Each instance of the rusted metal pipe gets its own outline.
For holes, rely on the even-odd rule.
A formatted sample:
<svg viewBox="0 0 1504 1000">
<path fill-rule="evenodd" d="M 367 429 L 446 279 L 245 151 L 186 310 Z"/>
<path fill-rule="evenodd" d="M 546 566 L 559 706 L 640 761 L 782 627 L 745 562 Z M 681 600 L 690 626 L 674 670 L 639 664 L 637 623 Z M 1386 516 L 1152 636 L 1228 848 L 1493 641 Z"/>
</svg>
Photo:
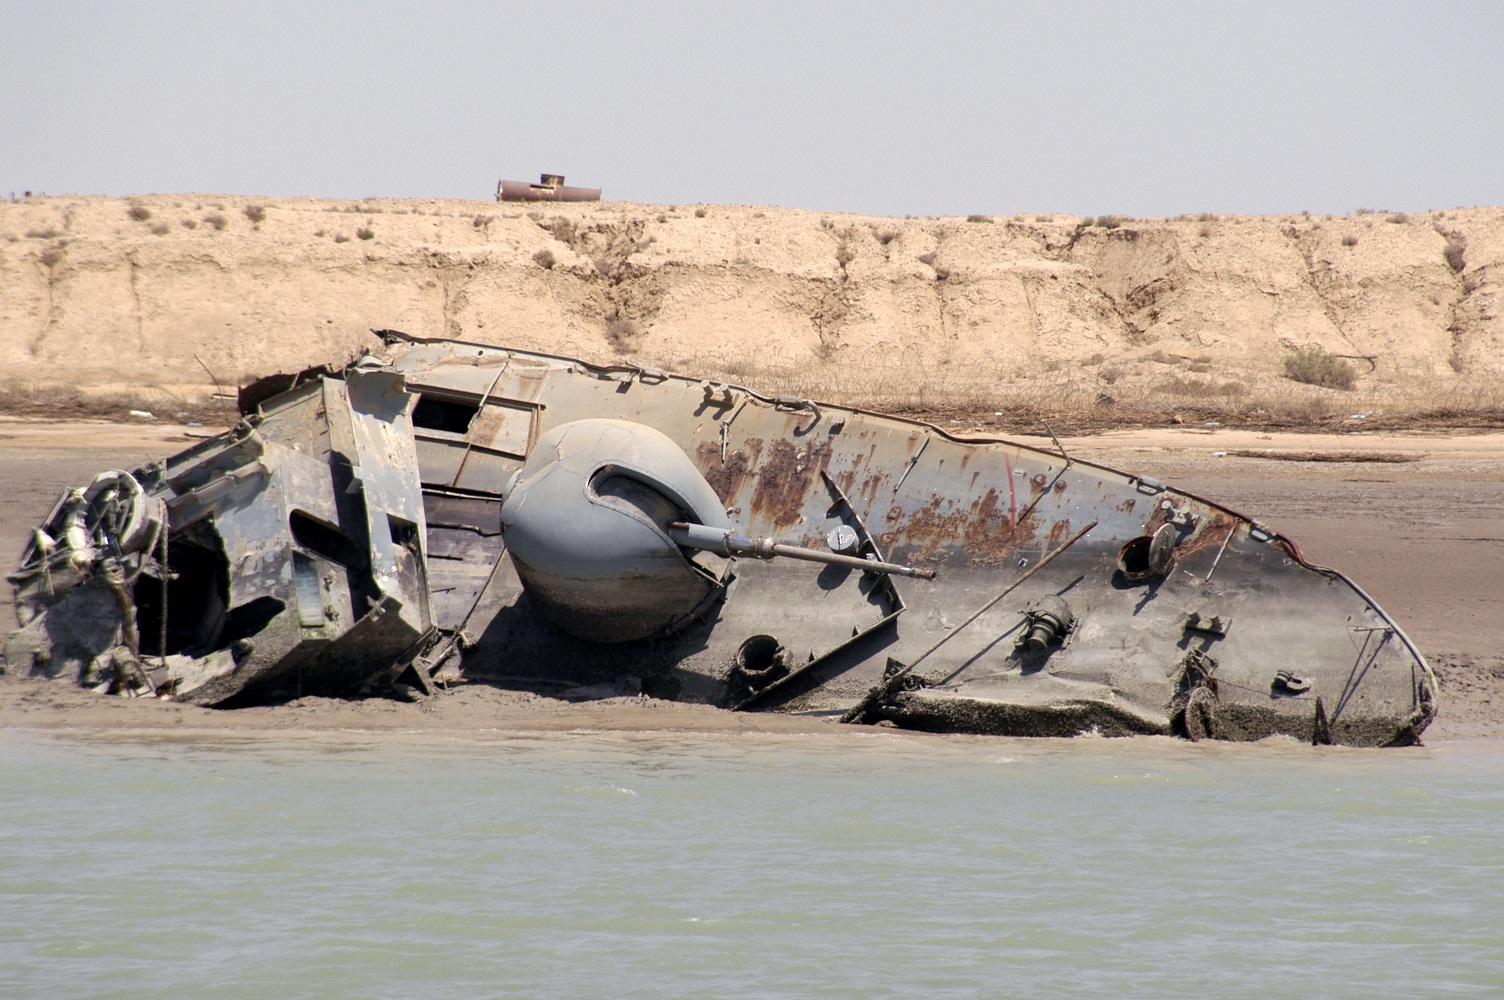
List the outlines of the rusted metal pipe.
<svg viewBox="0 0 1504 1000">
<path fill-rule="evenodd" d="M 867 572 L 897 575 L 925 579 L 936 579 L 935 571 L 871 559 L 824 552 L 778 542 L 771 538 L 754 538 L 686 522 L 674 522 L 669 525 L 669 535 L 677 545 L 714 552 L 725 556 L 744 555 L 765 559 L 783 557 L 861 570 Z"/>
<path fill-rule="evenodd" d="M 542 174 L 538 184 L 520 181 L 499 180 L 497 191 L 497 201 L 550 201 L 573 202 L 600 201 L 602 194 L 601 189 L 564 186 L 564 175 Z"/>
</svg>

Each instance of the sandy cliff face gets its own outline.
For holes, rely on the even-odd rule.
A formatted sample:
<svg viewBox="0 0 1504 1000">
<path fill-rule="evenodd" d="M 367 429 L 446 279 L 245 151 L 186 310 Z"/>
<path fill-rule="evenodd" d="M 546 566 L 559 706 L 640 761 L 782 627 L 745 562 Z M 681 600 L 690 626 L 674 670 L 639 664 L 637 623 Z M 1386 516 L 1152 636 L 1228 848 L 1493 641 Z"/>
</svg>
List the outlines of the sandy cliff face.
<svg viewBox="0 0 1504 1000">
<path fill-rule="evenodd" d="M 1356 400 L 1498 406 L 1504 372 L 1504 321 L 1499 318 L 1504 211 L 1487 207 L 1410 216 L 1230 217 L 1123 221 L 1112 229 L 1067 216 L 895 219 L 740 206 L 674 207 L 613 203 L 537 206 L 451 201 L 259 199 L 167 194 L 133 199 L 47 197 L 0 205 L 0 359 L 9 380 L 103 388 L 146 385 L 177 393 L 204 393 L 209 369 L 225 383 L 346 357 L 376 344 L 368 329 L 390 327 L 420 336 L 445 336 L 741 378 L 765 388 L 875 403 L 1124 397 L 1249 399 L 1261 392 L 1318 392 L 1280 378 L 1284 355 L 1303 346 L 1364 357 Z"/>
</svg>

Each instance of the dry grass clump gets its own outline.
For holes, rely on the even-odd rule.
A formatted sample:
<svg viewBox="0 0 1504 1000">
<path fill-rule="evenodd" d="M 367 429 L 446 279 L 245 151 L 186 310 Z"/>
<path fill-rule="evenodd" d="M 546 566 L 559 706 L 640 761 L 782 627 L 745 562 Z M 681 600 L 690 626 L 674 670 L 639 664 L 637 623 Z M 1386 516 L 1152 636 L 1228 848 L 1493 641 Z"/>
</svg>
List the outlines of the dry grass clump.
<svg viewBox="0 0 1504 1000">
<path fill-rule="evenodd" d="M 1221 383 L 1209 379 L 1205 380 L 1189 377 L 1173 376 L 1153 384 L 1153 390 L 1157 392 L 1194 398 L 1233 397 L 1244 395 L 1247 387 L 1236 381 Z"/>
<path fill-rule="evenodd" d="M 1352 366 L 1347 360 L 1332 356 L 1322 349 L 1314 347 L 1297 351 L 1284 358 L 1284 369 L 1287 377 L 1297 382 L 1329 388 L 1351 390 L 1356 382 L 1356 374 Z"/>
<path fill-rule="evenodd" d="M 25 232 L 25 237 L 33 239 L 52 239 L 60 235 L 56 229 L 52 227 L 48 227 L 44 229 L 30 229 Z"/>
<path fill-rule="evenodd" d="M 979 214 L 967 215 L 966 221 L 969 223 L 993 223 L 994 219 L 990 216 Z"/>
<path fill-rule="evenodd" d="M 557 262 L 554 254 L 549 249 L 542 249 L 532 255 L 533 261 L 545 270 L 552 270 L 555 266 Z"/>
<path fill-rule="evenodd" d="M 123 423 L 139 420 L 128 415 L 132 409 L 154 413 L 158 422 L 193 421 L 217 427 L 224 421 L 223 409 L 212 400 L 186 400 L 168 395 L 101 393 L 86 393 L 71 385 L 35 383 L 12 379 L 0 383 L 0 414 L 66 420 L 104 420 Z"/>
<path fill-rule="evenodd" d="M 1236 381 L 1189 377 L 1183 370 L 1150 372 L 1072 365 L 1000 381 L 992 368 L 954 364 L 916 344 L 887 351 L 816 360 L 771 346 L 754 353 L 655 358 L 665 369 L 738 384 L 771 394 L 785 393 L 826 402 L 916 418 L 955 430 L 1039 434 L 1046 419 L 1059 434 L 1091 433 L 1119 428 L 1191 426 L 1212 422 L 1228 427 L 1303 430 L 1396 430 L 1423 427 L 1504 427 L 1504 389 L 1494 383 L 1441 392 L 1434 385 L 1400 396 L 1391 387 L 1344 395 L 1256 375 Z"/>
<path fill-rule="evenodd" d="M 218 212 L 214 212 L 204 216 L 202 221 L 217 231 L 222 231 L 228 226 L 228 220 L 224 215 Z"/>
<path fill-rule="evenodd" d="M 266 216 L 266 208 L 261 205 L 248 205 L 242 210 L 245 217 L 254 224 L 259 224 L 265 220 Z"/>
<path fill-rule="evenodd" d="M 356 236 L 362 240 L 372 240 L 376 236 L 374 229 L 369 226 L 362 226 L 356 230 Z"/>
<path fill-rule="evenodd" d="M 1342 237 L 1341 242 L 1342 246 L 1350 248 L 1356 246 L 1358 242 L 1358 236 L 1351 234 L 1349 234 Z"/>
<path fill-rule="evenodd" d="M 149 221 L 152 217 L 152 212 L 148 209 L 140 205 L 132 205 L 127 211 L 128 217 L 135 221 L 142 222 Z"/>
<path fill-rule="evenodd" d="M 170 226 L 165 223 L 159 223 L 150 227 L 150 231 L 155 235 L 160 236 L 165 236 L 170 230 Z"/>
</svg>

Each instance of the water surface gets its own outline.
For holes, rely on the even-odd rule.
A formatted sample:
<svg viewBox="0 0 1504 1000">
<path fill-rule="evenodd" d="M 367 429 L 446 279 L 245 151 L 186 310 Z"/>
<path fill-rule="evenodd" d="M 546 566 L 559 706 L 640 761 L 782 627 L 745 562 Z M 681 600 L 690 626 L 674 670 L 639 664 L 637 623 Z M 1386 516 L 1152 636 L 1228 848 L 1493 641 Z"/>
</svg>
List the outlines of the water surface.
<svg viewBox="0 0 1504 1000">
<path fill-rule="evenodd" d="M 458 740 L 350 735 L 233 739 L 83 738 L 7 732 L 0 745 L 0 996 L 150 998 L 599 996 L 603 997 L 1488 996 L 1504 995 L 1504 783 L 1496 744 L 1396 751 L 1187 745 L 1167 740 L 945 739 L 876 733 L 860 738 L 740 736 L 580 735 Z"/>
</svg>

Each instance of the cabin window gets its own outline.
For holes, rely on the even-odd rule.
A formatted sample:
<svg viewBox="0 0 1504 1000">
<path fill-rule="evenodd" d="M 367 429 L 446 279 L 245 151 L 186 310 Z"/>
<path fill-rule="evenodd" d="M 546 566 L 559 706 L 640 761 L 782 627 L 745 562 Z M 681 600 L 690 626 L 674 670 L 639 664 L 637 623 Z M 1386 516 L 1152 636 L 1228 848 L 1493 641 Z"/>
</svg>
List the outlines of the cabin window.
<svg viewBox="0 0 1504 1000">
<path fill-rule="evenodd" d="M 412 416 L 414 427 L 464 435 L 468 432 L 471 422 L 479 411 L 479 405 L 438 398 L 427 394 L 420 394 Z"/>
</svg>

